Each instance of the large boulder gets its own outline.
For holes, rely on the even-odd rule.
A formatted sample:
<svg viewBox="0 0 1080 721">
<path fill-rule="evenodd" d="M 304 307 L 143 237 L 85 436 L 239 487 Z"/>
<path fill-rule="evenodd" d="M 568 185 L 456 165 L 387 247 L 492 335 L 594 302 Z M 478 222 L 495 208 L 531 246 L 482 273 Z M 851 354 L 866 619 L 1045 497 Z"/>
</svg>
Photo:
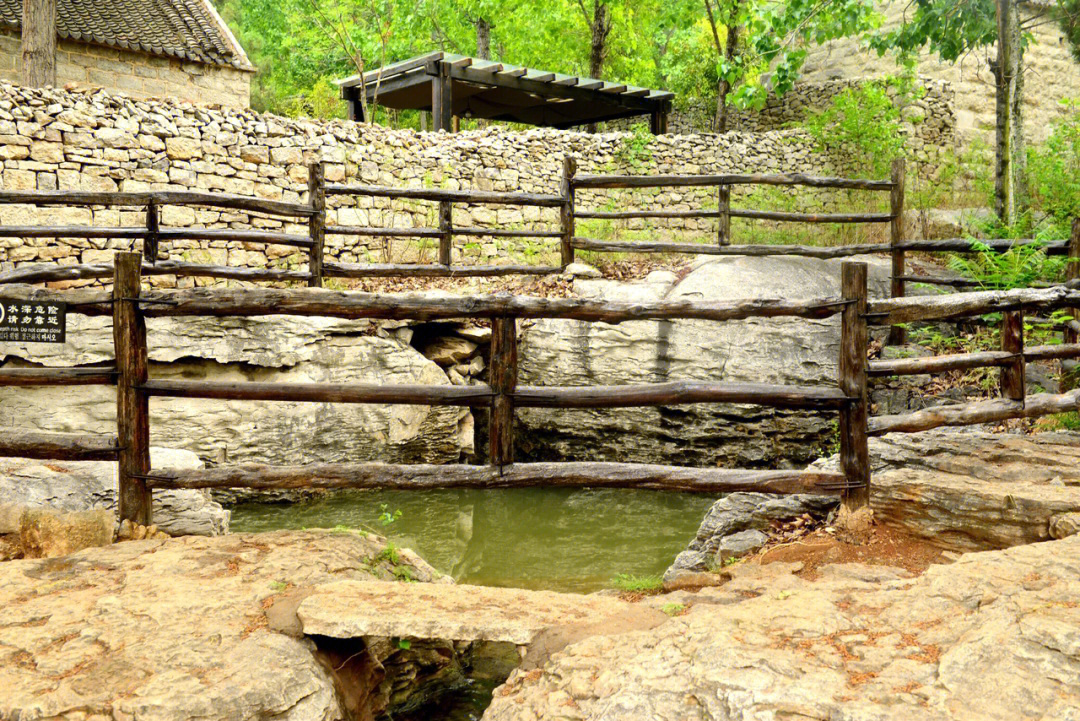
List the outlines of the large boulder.
<svg viewBox="0 0 1080 721">
<path fill-rule="evenodd" d="M 690 611 L 652 629 L 618 636 L 595 636 L 568 646 L 540 668 L 517 671 L 496 693 L 484 721 L 519 721 L 554 718 L 623 721 L 646 719 L 773 721 L 780 719 L 864 719 L 868 721 L 1011 721 L 1015 719 L 1080 719 L 1080 612 L 1075 591 L 1080 580 L 1080 536 L 1064 540 L 967 555 L 951 566 L 933 566 L 917 579 L 902 570 L 856 564 L 821 567 L 814 582 L 792 574 L 801 564 L 745 565 L 727 585 L 684 596 Z"/>
<path fill-rule="evenodd" d="M 472 446 L 472 422 L 466 408 L 348 404 L 226 401 L 205 399 L 163 398 L 151 401 L 151 439 L 154 444 L 191 450 L 205 460 L 291 464 L 320 461 L 457 462 Z M 378 335 L 371 323 L 327 318 L 194 318 L 154 318 L 147 321 L 151 378 L 281 382 L 361 382 L 395 384 L 448 384 L 447 374 L 406 343 L 388 334 Z M 115 432 L 115 390 L 104 387 L 0 388 L 0 425 L 60 431 Z M 48 366 L 85 365 L 112 361 L 111 323 L 108 319 L 72 317 L 64 346 L 11 346 L 6 359 L 14 364 L 30 361 Z"/>
<path fill-rule="evenodd" d="M 48 461 L 12 458 L 0 459 L 0 502 L 74 512 L 96 509 L 116 510 L 118 485 L 116 463 L 110 461 L 86 462 Z M 153 493 L 152 522 L 161 530 L 172 535 L 220 535 L 228 532 L 230 513 L 210 498 L 209 492 L 202 490 L 157 490 Z M 151 466 L 158 468 L 199 468 L 204 464 L 190 451 L 151 447 Z"/>
<path fill-rule="evenodd" d="M 823 319 L 779 318 L 723 322 L 697 321 L 642 321 L 615 325 L 564 320 L 537 320 L 522 335 L 520 383 L 534 385 L 642 384 L 682 379 L 790 384 L 836 384 L 839 339 L 838 318 Z M 726 404 L 700 404 L 673 407 L 584 410 L 521 409 L 518 413 L 521 448 L 531 458 L 652 462 L 697 466 L 762 467 L 784 462 L 803 463 L 815 458 L 832 430 L 836 415 Z M 576 294 L 590 298 L 632 301 L 767 298 L 805 299 L 840 296 L 840 261 L 795 257 L 732 257 L 699 260 L 684 278 L 659 272 L 636 284 L 604 280 L 577 280 Z M 870 259 L 871 295 L 881 296 L 887 292 L 888 267 L 881 259 Z"/>
</svg>

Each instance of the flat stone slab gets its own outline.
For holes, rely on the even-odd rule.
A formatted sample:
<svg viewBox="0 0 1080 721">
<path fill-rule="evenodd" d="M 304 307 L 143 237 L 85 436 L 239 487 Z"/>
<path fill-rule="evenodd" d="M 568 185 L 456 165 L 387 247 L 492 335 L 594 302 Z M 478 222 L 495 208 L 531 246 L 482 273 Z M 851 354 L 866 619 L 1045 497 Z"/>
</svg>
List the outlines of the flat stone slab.
<svg viewBox="0 0 1080 721">
<path fill-rule="evenodd" d="M 525 645 L 549 627 L 598 622 L 625 614 L 632 605 L 615 597 L 479 586 L 365 581 L 341 581 L 320 586 L 300 604 L 297 613 L 305 634 L 349 638 L 365 636 L 448 639 L 458 641 L 499 641 Z"/>
<path fill-rule="evenodd" d="M 678 596 L 690 609 L 651 630 L 617 636 L 594 636 L 568 645 L 540 668 L 515 671 L 484 714 L 484 721 L 535 721 L 539 719 L 637 720 L 842 721 L 1074 721 L 1080 718 L 1080 537 L 962 556 L 955 564 L 934 566 L 915 579 L 902 570 L 853 564 L 821 567 L 817 581 L 793 575 L 801 564 L 737 565 L 733 580 L 723 587 Z"/>
</svg>

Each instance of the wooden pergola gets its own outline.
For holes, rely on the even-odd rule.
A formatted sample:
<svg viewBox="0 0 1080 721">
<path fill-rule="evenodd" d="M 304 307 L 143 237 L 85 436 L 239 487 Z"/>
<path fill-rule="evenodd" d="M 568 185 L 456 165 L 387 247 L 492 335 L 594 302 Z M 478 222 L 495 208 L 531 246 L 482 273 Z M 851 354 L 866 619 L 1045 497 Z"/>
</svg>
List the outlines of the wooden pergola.
<svg viewBox="0 0 1080 721">
<path fill-rule="evenodd" d="M 342 98 L 348 102 L 350 119 L 364 121 L 361 93 L 368 103 L 396 109 L 430 110 L 433 117 L 433 129 L 451 131 L 453 116 L 497 120 L 560 128 L 636 116 L 649 116 L 653 134 L 665 133 L 673 93 L 594 79 L 542 71 L 449 53 L 434 52 L 337 81 Z"/>
</svg>

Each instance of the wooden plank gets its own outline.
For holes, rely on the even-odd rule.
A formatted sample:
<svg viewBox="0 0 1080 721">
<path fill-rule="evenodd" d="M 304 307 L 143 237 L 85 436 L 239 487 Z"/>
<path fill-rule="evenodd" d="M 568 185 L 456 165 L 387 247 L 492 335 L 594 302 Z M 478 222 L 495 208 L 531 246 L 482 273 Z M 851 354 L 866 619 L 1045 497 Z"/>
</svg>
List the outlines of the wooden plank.
<svg viewBox="0 0 1080 721">
<path fill-rule="evenodd" d="M 584 80 L 573 86 L 551 82 L 556 79 L 554 73 L 544 73 L 539 75 L 518 77 L 506 77 L 485 73 L 470 66 L 470 68 L 451 68 L 451 76 L 456 79 L 479 84 L 513 89 L 537 95 L 543 98 L 565 98 L 583 101 L 587 103 L 603 103 L 609 105 L 613 103 L 642 112 L 649 112 L 658 105 L 657 101 L 647 97 L 643 98 L 619 96 L 614 97 L 597 89 L 604 85 L 603 81 L 595 80 Z"/>
<path fill-rule="evenodd" d="M 2 293 L 5 298 L 20 300 L 63 302 L 67 304 L 67 313 L 91 316 L 99 316 L 112 315 L 112 296 L 111 292 L 94 289 L 77 289 L 61 291 L 37 287 L 32 285 L 17 283 L 9 283 L 2 288 Z"/>
<path fill-rule="evenodd" d="M 123 238 L 140 239 L 145 238 L 147 232 L 145 228 L 127 227 L 66 226 L 0 226 L 0 237 L 21 238 Z"/>
<path fill-rule="evenodd" d="M 574 180 L 577 170 L 577 160 L 568 154 L 563 157 L 562 175 L 560 190 L 563 201 L 560 207 L 560 228 L 562 232 L 561 249 L 561 261 L 563 269 L 575 261 L 575 249 L 573 245 L 575 230 L 575 184 Z"/>
<path fill-rule="evenodd" d="M 81 385 L 111 385 L 116 383 L 117 371 L 111 368 L 5 368 L 0 368 L 0 386 L 58 386 Z"/>
<path fill-rule="evenodd" d="M 317 161 L 310 164 L 308 168 L 308 186 L 309 204 L 315 212 L 309 217 L 309 233 L 311 244 L 309 255 L 309 270 L 308 287 L 322 287 L 323 270 L 324 241 L 326 224 L 325 199 L 325 167 L 323 161 Z"/>
<path fill-rule="evenodd" d="M 575 408 L 604 408 L 671 405 L 699 403 L 733 403 L 754 404 L 779 408 L 838 409 L 846 406 L 849 400 L 839 388 L 828 386 L 808 386 L 692 381 L 672 381 L 660 383 L 637 385 L 592 386 L 521 386 L 513 396 L 515 404 L 522 407 Z"/>
<path fill-rule="evenodd" d="M 897 158 L 893 160 L 891 169 L 892 187 L 890 194 L 890 203 L 891 219 L 890 228 L 891 266 L 890 297 L 895 298 L 905 297 L 905 251 L 899 248 L 904 239 L 904 224 L 903 217 L 905 186 L 905 167 L 903 158 Z M 890 328 L 887 343 L 891 345 L 903 345 L 906 340 L 906 333 L 903 327 L 895 325 Z"/>
<path fill-rule="evenodd" d="M 374 228 L 358 226 L 339 226 L 333 225 L 326 227 L 325 232 L 329 234 L 340 235 L 350 235 L 370 237 L 428 237 L 439 238 L 443 233 L 437 228 Z"/>
<path fill-rule="evenodd" d="M 313 212 L 309 206 L 302 204 L 268 200 L 230 194 L 188 191 L 109 192 L 60 190 L 52 191 L 28 191 L 0 190 L 0 204 L 56 205 L 146 206 L 154 197 L 160 205 L 201 205 L 242 210 L 294 217 L 307 217 Z"/>
<path fill-rule="evenodd" d="M 728 212 L 731 217 L 788 222 L 817 223 L 877 223 L 890 222 L 894 217 L 887 213 L 828 213 L 818 214 L 791 212 L 748 210 L 732 210 Z"/>
<path fill-rule="evenodd" d="M 888 246 L 883 244 L 870 244 L 826 247 L 822 246 L 778 245 L 737 245 L 721 246 L 690 243 L 652 242 L 636 241 L 631 242 L 609 241 L 600 241 L 587 238 L 576 237 L 571 241 L 574 248 L 605 252 L 678 253 L 713 255 L 725 255 L 766 256 L 791 255 L 820 258 L 837 258 L 863 254 L 889 252 Z"/>
<path fill-rule="evenodd" d="M 978 287 L 982 284 L 971 279 L 959 278 L 941 278 L 925 276 L 904 275 L 899 279 L 908 282 L 931 285 L 967 288 Z"/>
<path fill-rule="evenodd" d="M 451 69 L 443 63 L 435 62 L 436 71 L 431 80 L 432 95 L 431 108 L 434 131 L 452 132 L 452 85 L 450 73 Z"/>
<path fill-rule="evenodd" d="M 842 294 L 844 299 L 851 302 L 845 306 L 841 318 L 840 354 L 838 368 L 839 390 L 853 401 L 841 407 L 839 421 L 840 449 L 840 462 L 847 485 L 853 487 L 844 493 L 842 501 L 847 511 L 854 511 L 869 504 L 870 492 L 870 468 L 867 431 L 869 409 L 866 370 L 866 356 L 868 341 L 868 330 L 865 318 L 867 295 L 867 265 L 863 263 L 845 262 L 842 266 Z"/>
<path fill-rule="evenodd" d="M 300 383 L 152 380 L 143 383 L 139 388 L 148 395 L 158 397 L 203 398 L 227 400 L 379 404 L 445 406 L 486 406 L 490 404 L 493 389 L 486 385 L 464 386 L 442 385 L 400 385 L 341 383 Z"/>
<path fill-rule="evenodd" d="M 440 233 L 439 237 L 438 264 L 446 266 L 451 265 L 452 259 L 453 238 L 452 215 L 452 205 L 450 201 L 446 200 L 440 200 L 438 208 L 439 229 Z"/>
<path fill-rule="evenodd" d="M 142 478 L 150 470 L 149 442 L 149 416 L 148 397 L 139 387 L 147 381 L 148 365 L 145 322 L 139 304 L 133 300 L 140 297 L 140 273 L 142 258 L 139 253 L 119 252 L 115 257 L 113 320 L 114 349 L 118 372 L 117 385 L 117 435 L 120 448 L 118 454 L 119 518 L 143 525 L 151 525 L 151 494 Z"/>
<path fill-rule="evenodd" d="M 872 301 L 868 304 L 871 323 L 877 325 L 892 325 L 917 321 L 939 320 L 1013 310 L 1023 307 L 1034 309 L 1050 309 L 1080 305 L 1080 291 L 1057 286 L 1044 289 L 1018 289 L 1003 291 L 984 291 Z"/>
<path fill-rule="evenodd" d="M 1067 249 L 1066 281 L 1075 283 L 1080 281 L 1080 217 L 1072 218 L 1071 233 Z M 1080 341 L 1080 337 L 1074 328 L 1067 326 L 1063 335 L 1063 342 L 1067 344 L 1074 344 Z M 1073 307 L 1069 311 L 1074 320 L 1080 320 L 1080 308 Z"/>
<path fill-rule="evenodd" d="M 929 252 L 979 253 L 983 251 L 973 248 L 971 238 L 952 238 L 948 239 L 916 240 L 905 240 L 894 247 L 904 251 Z M 1066 255 L 1068 251 L 1068 241 L 1046 241 L 1027 239 L 978 239 L 979 243 L 984 244 L 994 251 L 1003 252 L 1015 247 L 1037 244 L 1043 247 L 1047 255 Z"/>
<path fill-rule="evenodd" d="M 309 276 L 307 272 L 260 268 L 236 267 L 186 263 L 178 261 L 164 260 L 152 266 L 144 264 L 142 272 L 144 276 L 174 275 L 178 277 L 210 277 L 248 281 L 306 281 Z M 0 274 L 0 283 L 35 283 L 85 279 L 111 278 L 114 273 L 114 264 L 88 264 L 72 266 L 38 265 L 20 268 Z"/>
<path fill-rule="evenodd" d="M 576 211 L 575 217 L 582 219 L 621 219 L 644 218 L 671 218 L 690 219 L 719 218 L 724 214 L 718 211 L 706 210 L 673 211 L 669 210 L 637 210 L 635 211 Z"/>
<path fill-rule="evenodd" d="M 917 432 L 943 426 L 958 426 L 997 422 L 1014 418 L 1028 418 L 1080 410 L 1080 388 L 1063 394 L 1040 393 L 1027 396 L 1023 402 L 1009 399 L 998 399 L 964 404 L 933 407 L 906 414 L 881 416 L 870 420 L 869 431 L 872 436 L 892 432 Z"/>
<path fill-rule="evenodd" d="M 547 275 L 561 272 L 563 268 L 552 266 L 511 265 L 459 266 L 423 264 L 355 264 L 328 262 L 324 264 L 324 274 L 328 277 L 346 277 L 353 278 L 410 276 L 415 277 L 490 277 L 510 275 Z"/>
<path fill-rule="evenodd" d="M 183 240 L 181 239 L 259 243 L 289 246 L 303 248 L 312 248 L 312 241 L 309 236 L 268 231 L 256 230 L 210 229 L 193 228 L 187 229 L 174 229 L 170 228 L 159 231 L 159 237 L 168 240 Z"/>
<path fill-rule="evenodd" d="M 654 187 L 709 186 L 742 184 L 763 185 L 794 185 L 824 188 L 837 188 L 891 191 L 893 185 L 891 180 L 879 180 L 856 179 L 816 176 L 798 173 L 788 174 L 728 174 L 706 175 L 643 175 L 639 176 L 619 175 L 580 175 L 575 180 L 575 188 L 631 188 Z"/>
<path fill-rule="evenodd" d="M 1005 351 L 986 351 L 981 352 L 913 358 L 906 358 L 870 361 L 867 372 L 869 376 L 878 377 L 882 376 L 928 374 L 984 367 L 1000 367 L 1012 364 L 1017 357 L 1012 353 Z"/>
<path fill-rule="evenodd" d="M 117 436 L 101 434 L 85 434 L 26 431 L 8 428 L 0 436 L 0 457 L 11 457 L 47 460 L 94 461 L 116 460 L 118 453 Z"/>
<path fill-rule="evenodd" d="M 706 320 L 740 320 L 752 317 L 794 317 L 825 318 L 839 313 L 843 302 L 836 298 L 790 300 L 761 298 L 717 301 L 677 300 L 652 302 L 604 301 L 579 298 L 539 298 L 499 294 L 493 295 L 432 297 L 423 293 L 384 294 L 302 289 L 257 288 L 204 288 L 165 291 L 153 290 L 143 294 L 151 302 L 144 304 L 146 316 L 225 316 L 310 315 L 349 318 L 371 318 L 409 320 L 439 320 L 457 318 L 490 318 L 498 316 L 512 316 L 520 318 L 561 318 L 595 322 L 616 323 L 635 320 L 671 320 L 680 318 Z M 65 294 L 56 292 L 18 294 L 63 300 Z M 24 288 L 28 286 L 8 286 L 3 292 Z"/>
<path fill-rule="evenodd" d="M 159 212 L 159 208 L 156 198 L 151 198 L 146 207 L 146 233 L 143 238 L 143 256 L 150 265 L 155 264 L 159 256 L 160 223 Z"/>
<path fill-rule="evenodd" d="M 326 195 L 341 195 L 372 196 L 392 198 L 404 198 L 434 201 L 448 200 L 454 202 L 489 204 L 529 205 L 544 207 L 560 207 L 564 201 L 561 196 L 530 193 L 484 191 L 465 189 L 413 188 L 402 188 L 386 186 L 346 185 L 331 184 L 326 186 Z"/>
<path fill-rule="evenodd" d="M 500 467 L 514 463 L 514 398 L 518 377 L 518 356 L 516 320 L 511 317 L 497 317 L 492 319 L 492 333 L 489 369 L 489 381 L 493 393 L 489 423 L 489 453 L 491 466 Z"/>
<path fill-rule="evenodd" d="M 305 488 L 330 489 L 390 489 L 413 490 L 436 488 L 594 487 L 599 488 L 630 488 L 719 494 L 738 491 L 785 493 L 838 494 L 844 482 L 843 475 L 827 472 L 784 470 L 742 470 L 711 468 L 691 468 L 644 464 L 601 462 L 574 462 L 570 463 L 521 463 L 501 467 L 458 465 L 403 465 L 372 463 L 316 464 L 301 466 L 238 465 L 206 469 L 160 470 L 149 481 L 153 488 L 239 488 L 262 489 Z"/>
<path fill-rule="evenodd" d="M 478 227 L 451 227 L 450 230 L 451 235 L 502 237 L 556 238 L 561 238 L 565 234 L 561 231 L 535 230 L 524 229 L 520 230 L 514 229 L 498 229 Z"/>
<path fill-rule="evenodd" d="M 1002 396 L 1010 400 L 1023 401 L 1025 394 L 1025 360 L 1023 352 L 1023 311 L 1019 309 L 1004 313 L 1002 318 L 1001 339 L 1001 350 L 1014 356 L 1012 362 L 1001 367 L 1000 384 Z"/>
<path fill-rule="evenodd" d="M 1025 347 L 1023 354 L 1025 361 L 1080 358 L 1080 343 L 1062 343 L 1064 344 L 1051 345 L 1029 346 Z"/>
</svg>

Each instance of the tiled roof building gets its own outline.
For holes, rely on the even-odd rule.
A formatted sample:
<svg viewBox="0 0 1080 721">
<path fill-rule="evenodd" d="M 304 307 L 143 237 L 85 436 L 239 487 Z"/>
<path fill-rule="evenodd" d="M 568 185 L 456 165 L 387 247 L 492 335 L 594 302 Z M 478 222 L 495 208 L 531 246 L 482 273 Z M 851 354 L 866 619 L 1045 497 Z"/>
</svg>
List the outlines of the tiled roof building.
<svg viewBox="0 0 1080 721">
<path fill-rule="evenodd" d="M 246 108 L 249 103 L 250 76 L 254 70 L 242 48 L 209 0 L 57 0 L 57 84 L 61 86 L 97 86 L 139 97 L 172 97 L 182 100 Z M 20 29 L 23 0 L 0 0 L 0 78 L 19 82 L 21 56 Z"/>
</svg>

